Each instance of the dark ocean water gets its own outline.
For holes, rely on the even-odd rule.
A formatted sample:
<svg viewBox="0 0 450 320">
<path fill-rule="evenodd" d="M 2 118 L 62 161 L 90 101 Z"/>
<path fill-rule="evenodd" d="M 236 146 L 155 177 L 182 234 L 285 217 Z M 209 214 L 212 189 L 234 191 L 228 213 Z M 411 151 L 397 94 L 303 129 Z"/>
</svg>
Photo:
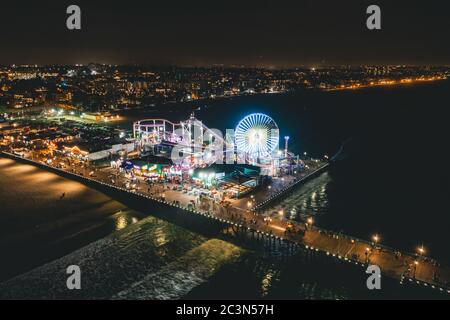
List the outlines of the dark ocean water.
<svg viewBox="0 0 450 320">
<path fill-rule="evenodd" d="M 222 129 L 233 128 L 241 118 L 252 112 L 263 112 L 272 116 L 280 128 L 280 136 L 290 135 L 290 150 L 318 157 L 336 152 L 343 141 L 351 138 L 344 148 L 345 159 L 339 161 L 332 169 L 300 188 L 280 204 L 297 211 L 294 220 L 314 214 L 316 224 L 322 227 L 367 239 L 374 233 L 380 234 L 383 243 L 412 252 L 423 243 L 428 254 L 446 263 L 450 261 L 449 239 L 450 220 L 447 207 L 450 192 L 447 165 L 449 82 L 442 82 L 425 85 L 371 89 L 356 91 L 328 92 L 305 91 L 293 94 L 257 96 L 179 106 L 165 106 L 159 111 L 130 112 L 121 126 L 130 130 L 132 120 L 162 116 L 172 121 L 185 119 L 193 108 L 202 107 L 195 113 L 208 127 Z M 75 262 L 81 260 L 92 270 L 99 270 L 108 265 L 116 266 L 111 273 L 93 272 L 91 281 L 96 293 L 86 297 L 213 298 L 333 299 L 366 298 L 423 298 L 436 297 L 430 289 L 406 287 L 384 277 L 381 292 L 370 292 L 365 285 L 366 275 L 361 267 L 305 252 L 288 257 L 283 255 L 283 249 L 275 246 L 250 247 L 230 239 L 234 244 L 225 244 L 212 240 L 222 234 L 197 235 L 194 231 L 152 217 L 144 219 L 132 226 L 104 238 L 104 231 L 97 241 L 63 258 L 3 285 L 2 289 L 13 288 L 19 292 L 24 284 L 39 284 L 39 290 L 48 294 L 45 284 L 54 285 L 53 275 L 66 261 Z M 97 283 L 108 283 L 112 281 L 117 284 L 103 288 L 95 287 Z M 132 288 L 139 289 L 138 295 Z"/>
</svg>

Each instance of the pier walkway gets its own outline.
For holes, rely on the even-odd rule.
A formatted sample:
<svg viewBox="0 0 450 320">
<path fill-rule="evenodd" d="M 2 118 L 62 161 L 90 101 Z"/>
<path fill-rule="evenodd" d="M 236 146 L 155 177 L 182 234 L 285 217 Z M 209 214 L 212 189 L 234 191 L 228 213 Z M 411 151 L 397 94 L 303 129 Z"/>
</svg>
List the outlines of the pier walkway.
<svg viewBox="0 0 450 320">
<path fill-rule="evenodd" d="M 132 191 L 122 186 L 128 181 L 123 175 L 113 174 L 107 170 L 95 169 L 84 166 L 71 166 L 65 169 L 47 164 L 37 159 L 24 158 L 10 153 L 2 152 L 6 156 L 33 163 L 39 166 L 83 179 L 138 196 L 169 205 L 183 210 L 188 213 L 198 214 L 208 218 L 215 219 L 236 229 L 252 233 L 258 237 L 268 237 L 276 241 L 283 242 L 289 245 L 304 246 L 306 250 L 320 251 L 345 262 L 357 264 L 365 267 L 369 264 L 374 264 L 379 266 L 383 274 L 399 280 L 400 282 L 409 281 L 435 289 L 443 292 L 450 293 L 450 267 L 442 266 L 435 260 L 400 251 L 381 245 L 314 227 L 301 223 L 285 219 L 281 214 L 279 218 L 268 219 L 253 209 L 260 207 L 270 201 L 269 199 L 280 196 L 298 184 L 300 179 L 286 181 L 286 185 L 281 185 L 276 194 L 270 191 L 262 192 L 256 197 L 248 197 L 234 204 L 228 202 L 224 203 L 205 198 L 200 199 L 182 192 L 171 190 L 162 185 L 150 185 L 144 184 L 137 190 Z M 250 201 L 256 204 L 251 208 L 244 205 Z"/>
</svg>

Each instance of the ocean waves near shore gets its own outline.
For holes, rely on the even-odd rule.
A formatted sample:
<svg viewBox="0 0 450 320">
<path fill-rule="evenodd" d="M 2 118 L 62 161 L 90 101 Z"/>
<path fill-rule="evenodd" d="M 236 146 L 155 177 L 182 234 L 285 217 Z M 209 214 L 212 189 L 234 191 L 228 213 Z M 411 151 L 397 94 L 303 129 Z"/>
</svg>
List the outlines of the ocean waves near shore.
<svg viewBox="0 0 450 320">
<path fill-rule="evenodd" d="M 234 245 L 215 239 L 209 240 L 203 237 L 153 217 L 149 217 L 125 229 L 88 245 L 68 255 L 0 284 L 0 298 L 7 299 L 103 299 L 116 298 L 169 299 L 180 298 L 197 285 L 207 280 L 221 265 L 235 260 L 244 251 Z M 67 290 L 66 283 L 68 276 L 65 269 L 70 265 L 77 265 L 81 268 L 82 290 Z"/>
</svg>

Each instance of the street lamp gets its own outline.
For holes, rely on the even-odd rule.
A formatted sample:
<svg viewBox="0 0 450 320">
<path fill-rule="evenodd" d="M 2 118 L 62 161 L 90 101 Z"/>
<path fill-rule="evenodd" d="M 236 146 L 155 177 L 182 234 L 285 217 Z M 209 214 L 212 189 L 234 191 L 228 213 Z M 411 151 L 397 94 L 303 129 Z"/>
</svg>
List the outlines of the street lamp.
<svg viewBox="0 0 450 320">
<path fill-rule="evenodd" d="M 378 234 L 375 234 L 372 238 L 375 244 L 379 244 L 378 243 L 380 239 Z"/>
<path fill-rule="evenodd" d="M 419 252 L 420 258 L 425 252 L 425 248 L 423 247 L 423 243 L 422 246 L 417 249 L 417 251 Z"/>
<path fill-rule="evenodd" d="M 247 202 L 247 207 L 250 209 L 252 205 L 252 202 L 250 201 Z"/>
<path fill-rule="evenodd" d="M 308 229 L 308 226 L 312 226 L 313 222 L 313 221 L 312 217 L 311 217 L 307 218 L 307 219 L 305 223 L 305 228 Z"/>
</svg>

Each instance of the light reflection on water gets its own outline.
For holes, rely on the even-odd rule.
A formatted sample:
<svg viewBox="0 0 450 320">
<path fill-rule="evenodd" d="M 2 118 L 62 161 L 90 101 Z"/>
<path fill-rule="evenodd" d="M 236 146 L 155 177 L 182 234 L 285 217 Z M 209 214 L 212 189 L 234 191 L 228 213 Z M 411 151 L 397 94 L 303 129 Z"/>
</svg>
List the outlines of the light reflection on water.
<svg viewBox="0 0 450 320">
<path fill-rule="evenodd" d="M 332 179 L 328 173 L 323 173 L 322 175 L 295 190 L 291 194 L 281 201 L 266 209 L 266 213 L 277 212 L 282 209 L 286 212 L 290 213 L 289 218 L 298 221 L 303 221 L 312 216 L 315 217 L 319 217 L 326 213 L 328 202 L 327 185 L 332 182 Z"/>
<path fill-rule="evenodd" d="M 269 293 L 271 285 L 272 285 L 273 272 L 274 271 L 270 270 L 268 272 L 263 278 L 261 282 L 262 283 L 261 288 L 261 296 L 264 297 Z"/>
<path fill-rule="evenodd" d="M 120 230 L 125 228 L 128 224 L 127 218 L 122 215 L 119 215 L 116 219 L 116 230 Z"/>
<path fill-rule="evenodd" d="M 130 210 L 120 210 L 120 211 L 113 215 L 112 218 L 114 219 L 115 223 L 115 230 L 118 231 L 123 229 L 130 225 L 138 222 L 139 220 L 135 215 L 134 217 L 134 212 Z"/>
</svg>

